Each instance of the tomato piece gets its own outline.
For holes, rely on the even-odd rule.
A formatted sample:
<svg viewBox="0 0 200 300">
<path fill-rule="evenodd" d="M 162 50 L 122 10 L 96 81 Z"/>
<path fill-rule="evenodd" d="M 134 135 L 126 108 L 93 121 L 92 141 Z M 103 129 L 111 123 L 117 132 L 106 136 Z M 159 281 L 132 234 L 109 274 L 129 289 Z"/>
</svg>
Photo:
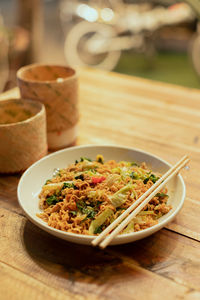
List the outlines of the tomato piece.
<svg viewBox="0 0 200 300">
<path fill-rule="evenodd" d="M 96 184 L 99 183 L 103 182 L 106 178 L 107 177 L 102 176 L 100 177 L 92 177 L 92 183 Z"/>
</svg>

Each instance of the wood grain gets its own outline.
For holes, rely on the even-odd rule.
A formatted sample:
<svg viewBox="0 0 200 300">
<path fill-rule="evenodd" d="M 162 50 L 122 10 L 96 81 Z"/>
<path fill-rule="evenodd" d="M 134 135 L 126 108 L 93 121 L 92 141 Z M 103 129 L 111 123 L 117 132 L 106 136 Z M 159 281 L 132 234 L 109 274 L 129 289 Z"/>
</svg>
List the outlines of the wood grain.
<svg viewBox="0 0 200 300">
<path fill-rule="evenodd" d="M 113 247 L 105 251 L 90 247 L 72 244 L 53 237 L 39 229 L 28 221 L 24 217 L 1 208 L 0 210 L 0 226 L 1 262 L 10 265 L 16 269 L 38 280 L 43 284 L 46 284 L 57 289 L 62 292 L 69 292 L 72 294 L 89 297 L 100 297 L 100 299 L 132 299 L 132 287 L 137 286 L 134 290 L 135 294 L 135 299 L 141 299 L 140 297 L 151 299 L 159 299 L 159 297 L 166 299 L 175 299 L 179 297 L 191 296 L 195 290 L 196 295 L 200 295 L 199 279 L 200 273 L 199 244 L 195 241 L 190 241 L 186 238 L 166 231 L 161 231 L 149 238 L 128 245 Z M 163 296 L 163 290 L 167 285 L 167 290 Z M 155 289 L 155 293 L 151 295 L 151 289 Z"/>
<path fill-rule="evenodd" d="M 20 174 L 16 175 L 2 175 L 1 173 L 0 178 L 0 206 L 4 208 L 11 209 L 9 210 L 14 211 L 20 214 L 22 214 L 22 211 L 20 207 L 19 206 L 17 199 L 17 186 L 21 175 Z"/>
<path fill-rule="evenodd" d="M 189 237 L 198 241 L 200 241 L 200 228 L 199 224 L 200 208 L 200 201 L 195 200 L 191 200 L 193 199 L 187 197 L 185 201 L 184 205 L 181 211 L 172 222 L 165 227 L 173 231 Z"/>
<path fill-rule="evenodd" d="M 15 300 L 28 299 L 35 299 L 42 300 L 48 297 L 49 300 L 57 299 L 59 300 L 64 299 L 68 300 L 73 298 L 79 300 L 86 298 L 74 296 L 68 293 L 62 293 L 53 288 L 46 285 L 24 273 L 19 271 L 16 269 L 4 263 L 0 262 L 0 279 L 1 283 L 0 288 L 0 294 L 3 299 Z"/>
<path fill-rule="evenodd" d="M 200 91 L 128 76 L 93 70 L 80 70 L 80 108 L 81 116 L 79 126 L 79 136 L 77 144 L 118 144 L 138 148 L 157 155 L 173 164 L 185 154 L 189 154 L 191 159 L 190 170 L 183 170 L 182 174 L 186 184 L 187 195 L 183 208 L 176 218 L 162 230 L 152 236 L 137 242 L 121 246 L 110 247 L 104 251 L 86 246 L 77 245 L 65 242 L 47 234 L 29 222 L 18 205 L 16 191 L 20 175 L 0 176 L 0 279 L 4 284 L 0 286 L 0 293 L 5 295 L 5 300 L 11 299 L 16 292 L 16 299 L 26 299 L 29 294 L 30 300 L 48 297 L 52 299 L 117 299 L 171 299 L 200 299 L 200 287 L 199 283 L 200 273 L 200 224 L 199 220 L 200 210 L 200 195 L 199 191 L 200 181 L 199 171 L 200 159 Z M 18 88 L 1 95 L 0 100 L 12 97 L 19 97 Z"/>
</svg>

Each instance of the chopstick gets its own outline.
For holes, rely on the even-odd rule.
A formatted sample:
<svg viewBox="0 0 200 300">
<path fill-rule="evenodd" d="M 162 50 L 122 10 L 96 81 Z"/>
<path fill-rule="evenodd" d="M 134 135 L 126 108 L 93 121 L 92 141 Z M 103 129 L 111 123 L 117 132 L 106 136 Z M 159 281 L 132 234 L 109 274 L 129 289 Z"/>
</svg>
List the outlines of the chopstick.
<svg viewBox="0 0 200 300">
<path fill-rule="evenodd" d="M 154 184 L 138 199 L 122 214 L 113 222 L 98 236 L 92 241 L 92 245 L 96 246 L 96 245 L 100 244 L 99 245 L 102 249 L 106 247 L 119 232 L 123 230 L 126 226 L 143 208 L 163 187 L 166 183 L 182 169 L 189 161 L 189 159 L 187 155 L 186 155 L 172 167 Z M 117 226 L 118 226 L 114 231 L 113 229 Z M 108 235 L 107 235 L 110 231 L 112 233 Z M 121 224 L 119 223 L 123 220 L 124 220 Z M 103 238 L 104 240 L 105 241 L 101 242 Z"/>
</svg>

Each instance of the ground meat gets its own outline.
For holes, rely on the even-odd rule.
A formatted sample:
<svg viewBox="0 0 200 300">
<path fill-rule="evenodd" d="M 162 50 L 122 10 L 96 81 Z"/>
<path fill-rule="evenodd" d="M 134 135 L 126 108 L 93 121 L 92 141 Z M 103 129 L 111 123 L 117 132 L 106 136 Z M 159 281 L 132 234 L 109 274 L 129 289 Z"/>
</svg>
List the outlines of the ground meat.
<svg viewBox="0 0 200 300">
<path fill-rule="evenodd" d="M 163 214 L 165 214 L 169 212 L 171 208 L 171 206 L 167 206 L 165 205 L 167 204 L 163 203 L 158 205 L 153 209 L 158 211 L 161 212 Z"/>
</svg>

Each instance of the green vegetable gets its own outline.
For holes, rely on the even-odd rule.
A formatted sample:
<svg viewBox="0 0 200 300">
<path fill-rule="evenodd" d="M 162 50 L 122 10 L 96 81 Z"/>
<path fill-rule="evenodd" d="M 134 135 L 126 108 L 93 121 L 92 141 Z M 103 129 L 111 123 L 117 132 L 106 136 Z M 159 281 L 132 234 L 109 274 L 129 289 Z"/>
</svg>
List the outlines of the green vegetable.
<svg viewBox="0 0 200 300">
<path fill-rule="evenodd" d="M 115 167 L 117 168 L 113 168 L 112 171 L 111 169 L 112 173 L 121 174 L 121 168 L 119 167 Z"/>
<path fill-rule="evenodd" d="M 94 169 L 89 168 L 88 169 L 87 171 L 84 171 L 84 173 L 90 176 L 93 176 L 97 174 L 96 169 L 96 167 L 92 168 Z M 87 167 L 84 166 L 84 169 L 86 169 Z"/>
<path fill-rule="evenodd" d="M 114 194 L 114 195 L 110 197 L 111 203 L 112 203 L 114 207 L 118 207 L 122 205 L 126 200 L 126 194 L 120 193 L 122 194 Z"/>
<path fill-rule="evenodd" d="M 64 188 L 68 188 L 79 189 L 73 184 L 75 183 L 71 183 L 65 182 L 64 183 L 61 190 L 66 189 Z"/>
<path fill-rule="evenodd" d="M 69 188 L 73 187 L 72 186 L 72 183 L 67 183 L 65 181 L 62 187 L 62 189 Z"/>
<path fill-rule="evenodd" d="M 46 184 L 51 183 L 51 181 L 49 178 L 48 181 L 47 179 L 44 185 L 48 185 Z"/>
<path fill-rule="evenodd" d="M 118 167 L 114 168 L 111 170 L 114 175 L 121 175 L 121 179 L 124 180 L 129 176 L 130 176 L 131 172 L 130 168 L 126 166 L 121 166 L 123 167 Z"/>
<path fill-rule="evenodd" d="M 125 210 L 125 208 L 119 207 L 117 207 L 116 210 L 119 211 Z"/>
<path fill-rule="evenodd" d="M 89 172 L 89 170 L 93 172 L 94 173 L 95 173 L 97 168 L 98 168 L 93 162 L 87 161 L 85 160 L 82 165 L 82 169 L 84 170 L 88 170 Z"/>
<path fill-rule="evenodd" d="M 71 187 L 75 190 L 79 189 L 78 188 L 73 182 Z"/>
<path fill-rule="evenodd" d="M 51 196 L 46 198 L 46 203 L 47 201 L 48 205 L 55 205 L 58 201 L 59 203 L 59 199 L 54 195 Z"/>
<path fill-rule="evenodd" d="M 120 173 L 122 180 L 125 180 L 127 176 L 129 176 L 131 172 L 130 172 L 129 168 L 125 167 L 122 167 L 121 169 L 121 173 Z"/>
<path fill-rule="evenodd" d="M 78 180 L 79 179 L 83 181 L 84 179 L 84 175 L 82 174 L 75 176 L 75 179 Z"/>
<path fill-rule="evenodd" d="M 98 200 L 96 203 L 95 207 L 98 208 L 99 208 L 99 207 L 102 203 L 102 202 Z"/>
<path fill-rule="evenodd" d="M 95 200 L 98 196 L 98 191 L 90 191 L 87 193 L 87 197 L 91 200 Z"/>
<path fill-rule="evenodd" d="M 92 162 L 92 160 L 90 158 L 82 157 L 80 158 L 80 162 L 84 162 L 82 161 L 86 160 L 90 162 Z"/>
<path fill-rule="evenodd" d="M 98 196 L 98 192 L 96 191 L 90 191 L 87 193 L 87 197 L 88 197 L 90 201 L 96 200 L 96 199 Z"/>
<path fill-rule="evenodd" d="M 94 218 L 96 214 L 97 213 L 93 207 L 89 206 L 87 206 L 85 202 L 81 201 L 78 201 L 76 204 L 76 205 L 80 212 L 84 215 L 86 215 L 86 216 L 82 221 L 82 222 L 86 220 L 87 219 L 94 219 Z"/>
<path fill-rule="evenodd" d="M 158 180 L 159 180 L 160 177 L 156 177 L 153 173 L 152 175 L 151 173 L 150 180 L 154 183 Z"/>
<path fill-rule="evenodd" d="M 131 166 L 140 166 L 135 162 L 131 162 Z"/>
<path fill-rule="evenodd" d="M 92 169 L 95 169 L 99 167 L 97 166 L 95 161 L 92 161 L 90 158 L 82 157 L 80 159 L 82 170 L 90 170 L 95 171 Z"/>
<path fill-rule="evenodd" d="M 85 206 L 86 208 L 86 206 L 85 202 L 84 202 L 80 200 L 81 201 L 77 201 L 76 204 L 77 208 L 82 212 L 82 210 Z"/>
<path fill-rule="evenodd" d="M 151 174 L 151 175 L 143 180 L 144 184 L 145 184 L 150 180 L 154 183 L 160 178 L 158 177 L 157 177 L 153 174 Z"/>
<path fill-rule="evenodd" d="M 146 223 L 146 216 L 137 216 L 134 218 L 134 222 L 140 224 L 138 225 L 142 225 Z"/>
<path fill-rule="evenodd" d="M 117 174 L 110 174 L 106 179 L 107 186 L 111 187 L 115 182 L 120 180 L 120 176 Z"/>
<path fill-rule="evenodd" d="M 130 196 L 131 198 L 135 198 L 136 194 L 134 190 L 132 190 L 132 192 Z"/>
<path fill-rule="evenodd" d="M 50 183 L 48 184 L 43 186 L 42 189 L 45 190 L 55 190 L 59 188 L 60 189 L 61 189 L 64 183 L 71 184 L 74 182 L 72 181 L 62 181 L 64 182 Z"/>
<path fill-rule="evenodd" d="M 89 207 L 85 208 L 82 210 L 83 215 L 84 214 L 86 214 L 86 217 L 81 221 L 83 222 L 88 219 L 94 219 L 95 216 L 97 212 L 95 212 L 93 208 L 87 208 Z"/>
<path fill-rule="evenodd" d="M 98 215 L 96 219 L 91 222 L 89 229 L 89 233 L 90 235 L 94 234 L 97 229 L 113 214 L 113 211 L 109 208 L 105 209 L 100 215 Z"/>
<path fill-rule="evenodd" d="M 131 163 L 126 161 L 120 161 L 119 164 L 121 167 L 129 167 L 127 168 L 131 167 Z"/>
<path fill-rule="evenodd" d="M 98 227 L 97 227 L 94 232 L 94 234 L 97 234 L 102 232 L 103 230 L 103 225 L 102 225 Z"/>
<path fill-rule="evenodd" d="M 102 156 L 99 155 L 97 158 L 97 162 L 101 163 L 102 165 L 104 162 Z"/>
<path fill-rule="evenodd" d="M 114 195 L 117 194 L 125 193 L 131 190 L 131 188 L 132 190 L 134 186 L 132 185 L 134 184 L 127 184 L 127 185 L 123 187 L 114 194 Z"/>
<path fill-rule="evenodd" d="M 93 161 L 89 158 L 84 157 L 80 157 L 80 162 L 82 162 L 86 160 L 87 161 L 91 162 Z M 77 160 L 75 160 L 75 165 L 79 163 L 79 161 Z"/>
<path fill-rule="evenodd" d="M 74 216 L 78 215 L 77 214 L 77 211 L 69 211 L 69 213 L 70 213 Z"/>
<path fill-rule="evenodd" d="M 169 197 L 166 193 L 160 192 L 162 193 L 157 193 L 155 196 L 160 198 Z"/>
<path fill-rule="evenodd" d="M 133 180 L 134 179 L 138 180 L 140 177 L 137 173 L 138 172 L 131 172 L 130 176 Z"/>
<path fill-rule="evenodd" d="M 132 220 L 122 232 L 122 234 L 127 234 L 131 232 L 134 232 L 134 223 Z"/>
<path fill-rule="evenodd" d="M 122 188 L 110 197 L 110 200 L 114 207 L 118 207 L 122 205 L 125 202 L 127 194 L 126 196 L 126 194 L 127 192 L 133 189 L 133 185 L 132 184 L 128 184 Z"/>
<path fill-rule="evenodd" d="M 96 213 L 93 208 L 89 207 L 91 208 L 88 207 L 87 208 L 83 208 L 82 213 L 87 215 L 87 218 L 95 218 L 93 217 L 97 214 Z"/>
</svg>

